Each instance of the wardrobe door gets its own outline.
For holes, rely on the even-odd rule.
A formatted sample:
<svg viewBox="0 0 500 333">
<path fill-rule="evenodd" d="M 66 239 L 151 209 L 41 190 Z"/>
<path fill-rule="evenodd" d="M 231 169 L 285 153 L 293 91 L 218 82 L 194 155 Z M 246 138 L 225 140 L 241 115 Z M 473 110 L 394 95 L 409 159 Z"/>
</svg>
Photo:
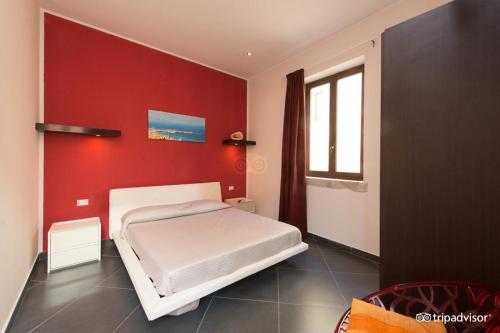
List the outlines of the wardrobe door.
<svg viewBox="0 0 500 333">
<path fill-rule="evenodd" d="M 457 0 L 385 31 L 382 40 L 382 127 L 381 152 L 381 287 L 404 282 L 423 280 L 462 280 L 476 282 L 500 289 L 500 1 L 488 0 Z"/>
</svg>

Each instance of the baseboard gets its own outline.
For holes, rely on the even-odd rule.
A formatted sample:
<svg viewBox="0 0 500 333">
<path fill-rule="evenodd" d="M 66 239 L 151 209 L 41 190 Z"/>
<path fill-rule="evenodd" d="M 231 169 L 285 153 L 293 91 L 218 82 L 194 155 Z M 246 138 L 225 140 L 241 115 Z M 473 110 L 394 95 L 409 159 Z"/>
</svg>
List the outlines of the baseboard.
<svg viewBox="0 0 500 333">
<path fill-rule="evenodd" d="M 352 254 L 363 258 L 369 260 L 376 262 L 376 263 L 380 263 L 380 257 L 363 251 L 334 241 L 311 233 L 308 233 L 308 235 L 319 242 L 322 242 L 328 245 L 341 250 L 348 252 Z"/>
<path fill-rule="evenodd" d="M 42 252 L 35 257 L 35 258 L 25 278 L 22 286 L 19 291 L 17 296 L 16 301 L 9 314 L 8 319 L 0 332 L 3 333 L 7 332 L 11 328 L 13 321 L 15 315 L 19 309 L 20 303 L 26 291 L 26 287 L 35 265 L 38 261 Z"/>
</svg>

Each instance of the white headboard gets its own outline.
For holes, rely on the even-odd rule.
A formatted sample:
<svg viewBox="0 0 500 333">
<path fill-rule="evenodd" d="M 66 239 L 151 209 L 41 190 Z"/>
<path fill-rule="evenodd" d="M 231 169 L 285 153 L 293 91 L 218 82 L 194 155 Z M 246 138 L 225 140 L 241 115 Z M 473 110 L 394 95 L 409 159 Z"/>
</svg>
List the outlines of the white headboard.
<svg viewBox="0 0 500 333">
<path fill-rule="evenodd" d="M 202 183 L 160 186 L 142 187 L 115 189 L 110 189 L 109 216 L 109 234 L 112 239 L 113 233 L 121 230 L 121 218 L 127 212 L 133 209 L 146 206 L 166 204 L 175 204 L 194 200 L 209 199 L 221 201 L 221 190 L 219 182 L 212 182 L 208 183 Z"/>
</svg>

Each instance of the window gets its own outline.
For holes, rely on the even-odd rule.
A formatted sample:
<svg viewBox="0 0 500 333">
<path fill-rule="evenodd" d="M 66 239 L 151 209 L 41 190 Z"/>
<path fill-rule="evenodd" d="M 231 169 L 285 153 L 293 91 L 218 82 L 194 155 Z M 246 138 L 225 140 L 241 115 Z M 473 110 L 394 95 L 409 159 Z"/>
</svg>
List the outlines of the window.
<svg viewBox="0 0 500 333">
<path fill-rule="evenodd" d="M 363 91 L 364 66 L 359 66 L 310 83 L 306 85 L 307 129 L 307 176 L 356 180 L 363 180 L 363 174 Z"/>
</svg>

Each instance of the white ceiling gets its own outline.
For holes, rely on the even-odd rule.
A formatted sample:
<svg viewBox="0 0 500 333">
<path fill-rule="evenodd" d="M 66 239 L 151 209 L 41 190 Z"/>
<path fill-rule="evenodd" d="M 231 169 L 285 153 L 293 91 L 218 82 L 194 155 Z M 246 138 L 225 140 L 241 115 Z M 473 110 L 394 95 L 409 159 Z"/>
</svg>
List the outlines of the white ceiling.
<svg viewBox="0 0 500 333">
<path fill-rule="evenodd" d="M 40 0 L 41 7 L 62 15 L 194 61 L 244 78 L 248 78 L 318 41 L 364 18 L 390 4 L 396 0 Z M 250 57 L 246 56 L 249 51 L 254 54 Z"/>
</svg>

